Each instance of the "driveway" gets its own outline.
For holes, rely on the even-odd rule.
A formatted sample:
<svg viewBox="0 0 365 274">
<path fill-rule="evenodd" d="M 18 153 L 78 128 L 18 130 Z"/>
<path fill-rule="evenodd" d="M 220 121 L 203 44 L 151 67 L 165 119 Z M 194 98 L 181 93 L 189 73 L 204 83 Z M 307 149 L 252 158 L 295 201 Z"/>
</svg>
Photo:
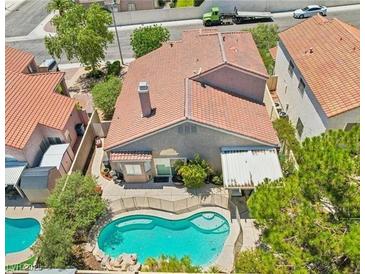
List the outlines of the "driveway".
<svg viewBox="0 0 365 274">
<path fill-rule="evenodd" d="M 20 36 L 24 36 L 30 33 L 48 14 L 46 7 L 49 1 L 50 0 L 26 0 L 13 11 L 5 16 L 5 36 L 7 37 Z"/>
</svg>

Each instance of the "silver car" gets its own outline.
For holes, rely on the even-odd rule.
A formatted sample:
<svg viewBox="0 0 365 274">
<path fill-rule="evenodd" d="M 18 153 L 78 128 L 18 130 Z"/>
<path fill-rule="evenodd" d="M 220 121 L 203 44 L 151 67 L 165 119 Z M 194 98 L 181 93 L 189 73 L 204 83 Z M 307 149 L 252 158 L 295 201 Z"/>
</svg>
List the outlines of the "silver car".
<svg viewBox="0 0 365 274">
<path fill-rule="evenodd" d="M 298 9 L 294 11 L 293 16 L 295 18 L 301 18 L 299 19 L 310 17 L 314 15 L 319 14 L 323 16 L 326 16 L 327 12 L 327 7 L 318 5 L 310 5 L 302 9 Z"/>
</svg>

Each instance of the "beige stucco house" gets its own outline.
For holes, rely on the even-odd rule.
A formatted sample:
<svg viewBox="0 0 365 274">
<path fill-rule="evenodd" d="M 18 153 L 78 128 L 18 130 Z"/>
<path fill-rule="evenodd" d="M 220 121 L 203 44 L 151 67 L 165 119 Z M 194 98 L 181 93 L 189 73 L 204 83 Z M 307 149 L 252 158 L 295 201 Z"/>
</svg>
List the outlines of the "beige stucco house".
<svg viewBox="0 0 365 274">
<path fill-rule="evenodd" d="M 315 136 L 331 129 L 347 129 L 360 122 L 360 47 L 359 30 L 337 19 L 328 19 L 321 16 L 315 16 L 280 33 L 276 54 L 275 74 L 278 78 L 277 87 L 277 93 L 282 107 L 297 130 L 299 139 L 303 140 L 307 137 Z"/>
<path fill-rule="evenodd" d="M 268 115 L 263 100 L 267 74 L 258 51 L 250 33 L 246 32 L 237 32 L 221 33 L 214 29 L 199 30 L 183 31 L 182 40 L 164 43 L 160 48 L 136 60 L 130 64 L 121 92 L 116 104 L 116 108 L 105 144 L 105 150 L 108 156 L 112 169 L 123 174 L 127 183 L 157 181 L 164 177 L 168 182 L 174 175 L 173 163 L 179 159 L 186 161 L 198 153 L 202 158 L 207 160 L 216 171 L 223 172 L 226 187 L 231 188 L 247 187 L 252 188 L 266 178 L 277 179 L 282 175 L 276 153 L 279 142 Z M 268 164 L 274 168 L 259 169 L 257 164 L 251 164 L 259 157 L 263 157 L 262 165 Z M 232 163 L 229 155 L 233 154 L 246 161 Z M 251 176 L 256 171 L 257 176 Z"/>
<path fill-rule="evenodd" d="M 38 73 L 36 64 L 34 60 L 34 56 L 29 53 L 12 48 L 6 46 L 6 58 L 5 67 L 6 71 L 5 110 L 6 114 L 5 125 L 6 179 L 6 185 L 10 187 L 15 186 L 21 190 L 21 177 L 24 169 L 38 167 L 42 159 L 45 164 L 53 161 L 46 160 L 55 157 L 55 151 L 60 153 L 58 163 L 54 165 L 60 174 L 65 174 L 69 169 L 81 137 L 82 131 L 88 120 L 86 113 L 78 109 L 74 100 L 70 98 L 65 84 L 64 73 L 56 72 Z M 57 149 L 61 143 L 63 149 Z"/>
</svg>

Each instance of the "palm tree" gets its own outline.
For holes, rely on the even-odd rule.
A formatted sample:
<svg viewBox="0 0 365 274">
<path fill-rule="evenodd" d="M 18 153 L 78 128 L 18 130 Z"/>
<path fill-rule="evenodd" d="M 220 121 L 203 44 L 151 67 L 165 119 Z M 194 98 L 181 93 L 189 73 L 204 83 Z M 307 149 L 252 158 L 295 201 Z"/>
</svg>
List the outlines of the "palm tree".
<svg viewBox="0 0 365 274">
<path fill-rule="evenodd" d="M 72 0 L 50 0 L 52 1 L 48 3 L 47 8 L 48 12 L 50 12 L 58 10 L 61 17 L 63 15 L 65 11 L 71 7 L 74 3 Z"/>
</svg>

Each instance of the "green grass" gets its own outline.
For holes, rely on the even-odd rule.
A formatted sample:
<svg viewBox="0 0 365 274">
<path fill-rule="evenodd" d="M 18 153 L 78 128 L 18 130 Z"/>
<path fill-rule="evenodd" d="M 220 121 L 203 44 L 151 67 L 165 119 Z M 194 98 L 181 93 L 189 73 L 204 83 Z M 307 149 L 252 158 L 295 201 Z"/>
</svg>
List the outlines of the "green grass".
<svg viewBox="0 0 365 274">
<path fill-rule="evenodd" d="M 24 270 L 27 265 L 30 266 L 32 266 L 34 263 L 37 257 L 33 256 L 31 257 L 25 261 L 22 262 L 18 264 L 11 265 L 5 266 L 7 272 L 8 271 L 13 271 L 20 270 Z"/>
<path fill-rule="evenodd" d="M 176 4 L 176 7 L 192 7 L 194 4 L 194 0 L 178 0 Z"/>
</svg>

